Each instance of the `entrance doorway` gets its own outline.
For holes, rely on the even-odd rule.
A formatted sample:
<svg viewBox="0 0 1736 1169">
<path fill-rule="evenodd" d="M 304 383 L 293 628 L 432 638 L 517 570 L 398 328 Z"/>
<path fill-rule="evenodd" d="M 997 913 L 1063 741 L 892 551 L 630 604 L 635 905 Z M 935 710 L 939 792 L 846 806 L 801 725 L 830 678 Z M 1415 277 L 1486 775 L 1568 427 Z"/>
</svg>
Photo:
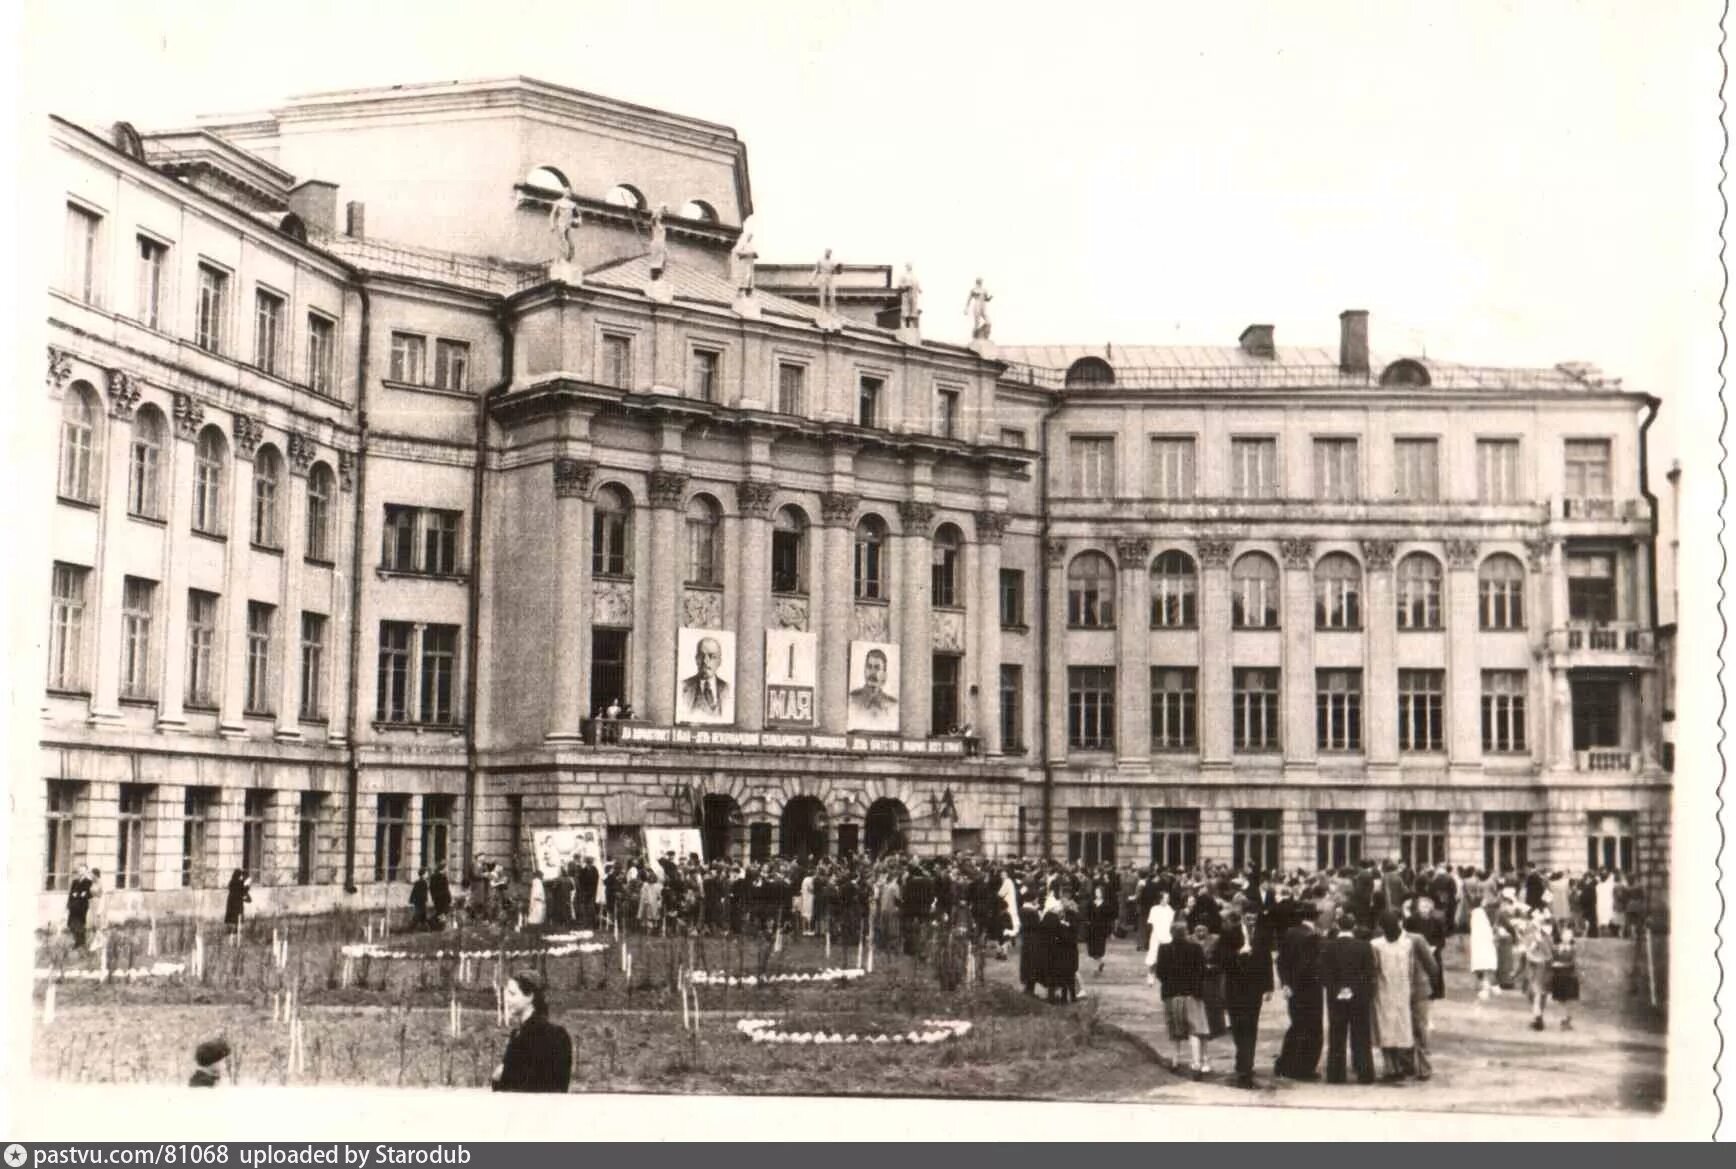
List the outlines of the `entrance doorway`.
<svg viewBox="0 0 1736 1169">
<path fill-rule="evenodd" d="M 827 855 L 827 815 L 823 806 L 817 798 L 806 796 L 793 797 L 785 806 L 780 821 L 779 856 L 802 858 Z"/>
<path fill-rule="evenodd" d="M 709 861 L 734 857 L 739 850 L 737 841 L 744 831 L 742 815 L 736 801 L 730 796 L 713 794 L 704 796 L 701 809 L 701 831 L 704 860 Z"/>
<path fill-rule="evenodd" d="M 889 798 L 884 798 L 874 802 L 869 808 L 865 817 L 863 829 L 865 851 L 870 858 L 878 858 L 886 854 L 905 851 L 908 846 L 909 813 L 903 802 Z"/>
</svg>

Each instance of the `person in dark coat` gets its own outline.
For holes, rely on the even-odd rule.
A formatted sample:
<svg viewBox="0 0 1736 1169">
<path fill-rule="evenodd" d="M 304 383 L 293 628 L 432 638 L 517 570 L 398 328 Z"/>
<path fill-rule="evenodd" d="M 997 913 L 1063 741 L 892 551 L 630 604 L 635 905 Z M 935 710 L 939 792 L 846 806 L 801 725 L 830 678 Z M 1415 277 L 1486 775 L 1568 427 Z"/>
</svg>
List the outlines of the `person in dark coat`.
<svg viewBox="0 0 1736 1169">
<path fill-rule="evenodd" d="M 225 911 L 225 925 L 232 927 L 236 926 L 243 920 L 245 904 L 251 901 L 249 880 L 242 869 L 235 869 L 228 884 Z"/>
<path fill-rule="evenodd" d="M 447 918 L 452 908 L 452 892 L 450 882 L 443 867 L 438 867 L 429 878 L 429 892 L 432 909 L 432 926 L 436 929 L 443 929 Z"/>
<path fill-rule="evenodd" d="M 1206 974 L 1206 959 L 1203 947 L 1189 936 L 1185 924 L 1178 922 L 1172 926 L 1170 940 L 1159 947 L 1155 971 L 1165 1009 L 1167 1029 L 1174 1046 L 1175 1068 L 1180 1071 L 1180 1045 L 1185 1038 L 1190 1049 L 1190 1067 L 1196 1081 L 1209 1071 L 1205 1046 L 1210 1036 L 1203 1003 L 1203 993 Z"/>
<path fill-rule="evenodd" d="M 67 907 L 67 927 L 76 948 L 83 949 L 86 944 L 86 928 L 93 883 L 86 866 L 80 865 L 68 888 Z"/>
<path fill-rule="evenodd" d="M 1188 913 L 1186 921 L 1190 931 L 1203 926 L 1209 934 L 1216 935 L 1222 932 L 1222 909 L 1219 902 L 1209 889 L 1202 889 Z"/>
<path fill-rule="evenodd" d="M 583 858 L 575 879 L 574 911 L 577 924 L 584 929 L 594 930 L 598 927 L 597 894 L 602 877 L 593 858 L 588 855 Z"/>
<path fill-rule="evenodd" d="M 1077 1001 L 1079 987 L 1078 982 L 1079 956 L 1078 947 L 1080 924 L 1078 911 L 1070 900 L 1062 899 L 1053 909 L 1050 959 L 1053 980 L 1048 983 L 1050 998 L 1054 999 L 1058 990 L 1061 1002 Z M 1046 912 L 1045 921 L 1051 920 L 1050 915 Z"/>
<path fill-rule="evenodd" d="M 921 938 L 921 926 L 928 921 L 934 907 L 935 897 L 935 883 L 920 865 L 914 865 L 902 883 L 900 905 L 900 925 L 904 953 L 911 955 L 916 954 Z"/>
<path fill-rule="evenodd" d="M 1046 982 L 1049 950 L 1047 933 L 1042 924 L 1043 919 L 1035 903 L 1028 899 L 1035 894 L 1029 890 L 1021 890 L 1019 953 L 1019 979 L 1027 995 L 1034 995 L 1038 982 Z"/>
<path fill-rule="evenodd" d="M 1415 900 L 1415 912 L 1403 922 L 1403 930 L 1421 936 L 1427 944 L 1435 961 L 1431 971 L 1428 998 L 1432 1000 L 1444 999 L 1445 995 L 1442 960 L 1447 934 L 1446 924 L 1440 913 L 1436 911 L 1432 897 L 1423 894 Z"/>
<path fill-rule="evenodd" d="M 429 878 L 426 870 L 419 870 L 416 881 L 412 885 L 409 897 L 409 903 L 412 909 L 412 929 L 417 930 L 425 930 L 428 925 L 427 911 L 429 896 Z"/>
<path fill-rule="evenodd" d="M 1440 909 L 1443 934 L 1448 936 L 1454 932 L 1458 908 L 1457 889 L 1451 872 L 1443 866 L 1435 874 L 1430 882 L 1428 892 L 1435 905 Z"/>
<path fill-rule="evenodd" d="M 1377 886 L 1376 875 L 1371 862 L 1364 862 L 1352 876 L 1350 889 L 1347 899 L 1347 907 L 1361 928 L 1371 928 L 1375 917 Z"/>
<path fill-rule="evenodd" d="M 1259 1017 L 1263 1001 L 1272 989 L 1272 964 L 1270 952 L 1258 943 L 1258 937 L 1237 914 L 1226 916 L 1224 931 L 1219 940 L 1219 960 L 1224 972 L 1224 999 L 1236 1052 L 1236 1086 L 1246 1088 L 1255 1088 L 1254 1066 Z"/>
<path fill-rule="evenodd" d="M 1324 1001 L 1319 969 L 1321 940 L 1312 919 L 1301 915 L 1283 934 L 1276 957 L 1276 970 L 1286 998 L 1290 1023 L 1273 1071 L 1277 1077 L 1301 1080 L 1319 1079 L 1318 1062 L 1324 1043 Z"/>
<path fill-rule="evenodd" d="M 545 988 L 540 978 L 532 972 L 520 972 L 509 979 L 504 991 L 506 1012 L 513 1025 L 501 1063 L 494 1073 L 492 1087 L 495 1092 L 565 1093 L 569 1090 L 572 1071 L 572 1044 L 568 1031 L 549 1020 Z"/>
<path fill-rule="evenodd" d="M 1091 900 L 1084 909 L 1084 929 L 1088 956 L 1097 962 L 1096 974 L 1101 975 L 1103 971 L 1108 940 L 1117 923 L 1118 907 L 1114 893 L 1104 882 L 1098 882 L 1093 888 Z"/>
<path fill-rule="evenodd" d="M 221 1063 L 229 1057 L 232 1049 L 223 1038 L 215 1038 L 199 1043 L 194 1054 L 196 1068 L 189 1080 L 189 1087 L 216 1087 L 221 1083 L 222 1073 Z"/>
<path fill-rule="evenodd" d="M 1349 1061 L 1360 1084 L 1375 1083 L 1372 1043 L 1372 1002 L 1375 979 L 1375 957 L 1368 939 L 1356 933 L 1354 917 L 1347 914 L 1341 916 L 1334 934 L 1320 945 L 1319 974 L 1326 996 L 1329 1025 L 1326 1076 L 1328 1083 L 1346 1083 L 1348 1042 Z"/>
<path fill-rule="evenodd" d="M 1533 912 L 1540 912 L 1544 907 L 1544 896 L 1547 891 L 1548 885 L 1546 878 L 1538 869 L 1535 862 L 1529 862 L 1524 880 L 1523 895 L 1526 906 Z"/>
</svg>

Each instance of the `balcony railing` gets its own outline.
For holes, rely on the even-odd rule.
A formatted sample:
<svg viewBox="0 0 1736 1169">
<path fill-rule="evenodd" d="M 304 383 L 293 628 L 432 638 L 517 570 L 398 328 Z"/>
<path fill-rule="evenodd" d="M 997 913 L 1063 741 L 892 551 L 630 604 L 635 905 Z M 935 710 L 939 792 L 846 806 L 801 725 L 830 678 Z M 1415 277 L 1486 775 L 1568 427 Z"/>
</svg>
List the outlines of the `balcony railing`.
<svg viewBox="0 0 1736 1169">
<path fill-rule="evenodd" d="M 1612 748 L 1595 748 L 1578 752 L 1579 770 L 1596 773 L 1624 773 L 1632 771 L 1634 753 L 1627 750 Z"/>
<path fill-rule="evenodd" d="M 1554 653 L 1605 653 L 1651 655 L 1655 650 L 1655 632 L 1633 623 L 1577 623 L 1562 629 L 1551 630 L 1549 636 L 1550 649 Z"/>
<path fill-rule="evenodd" d="M 1646 518 L 1648 514 L 1644 501 L 1633 499 L 1617 499 L 1601 497 L 1560 497 L 1558 511 L 1560 518 L 1570 520 L 1635 520 Z"/>
</svg>

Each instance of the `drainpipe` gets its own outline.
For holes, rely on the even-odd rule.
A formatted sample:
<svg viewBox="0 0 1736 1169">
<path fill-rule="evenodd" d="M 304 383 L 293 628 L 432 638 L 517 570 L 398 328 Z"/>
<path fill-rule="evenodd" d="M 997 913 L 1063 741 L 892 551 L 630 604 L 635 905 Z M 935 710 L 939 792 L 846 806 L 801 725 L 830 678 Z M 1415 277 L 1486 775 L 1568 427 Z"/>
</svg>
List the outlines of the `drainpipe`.
<svg viewBox="0 0 1736 1169">
<path fill-rule="evenodd" d="M 371 323 L 371 301 L 366 289 L 359 281 L 355 287 L 361 303 L 360 330 L 357 365 L 357 409 L 358 441 L 353 489 L 353 529 L 350 583 L 350 623 L 348 653 L 348 692 L 346 696 L 346 726 L 347 736 L 344 842 L 344 888 L 346 893 L 357 893 L 355 866 L 357 817 L 359 792 L 358 729 L 360 681 L 358 673 L 361 639 L 362 559 L 367 469 L 369 373 Z"/>
<path fill-rule="evenodd" d="M 502 379 L 479 396 L 477 407 L 474 468 L 472 489 L 467 600 L 467 670 L 465 716 L 466 767 L 462 851 L 466 874 L 474 864 L 477 792 L 479 788 L 477 726 L 479 704 L 480 618 L 483 562 L 481 558 L 487 464 L 489 408 L 497 393 L 511 387 L 515 362 L 515 338 L 504 306 L 495 313 L 500 338 Z"/>
<path fill-rule="evenodd" d="M 1053 716 L 1050 680 L 1052 668 L 1048 649 L 1051 577 L 1048 561 L 1050 518 L 1048 483 L 1050 470 L 1049 443 L 1049 424 L 1065 404 L 1058 394 L 1055 404 L 1045 411 L 1039 424 L 1038 437 L 1041 470 L 1038 481 L 1038 503 L 1041 527 L 1040 543 L 1038 551 L 1039 611 L 1043 625 L 1043 635 L 1039 658 L 1039 682 L 1041 690 L 1043 771 L 1040 852 L 1045 859 L 1051 855 L 1053 811 L 1054 766 L 1049 746 L 1048 732 Z"/>
<path fill-rule="evenodd" d="M 1640 427 L 1639 461 L 1641 494 L 1649 504 L 1652 523 L 1651 527 L 1649 569 L 1650 574 L 1648 627 L 1652 630 L 1655 639 L 1659 613 L 1657 549 L 1657 537 L 1659 528 L 1660 508 L 1658 497 L 1650 490 L 1649 472 L 1648 431 L 1657 418 L 1661 404 L 1660 398 L 1648 395 L 1645 400 L 1647 413 Z"/>
</svg>

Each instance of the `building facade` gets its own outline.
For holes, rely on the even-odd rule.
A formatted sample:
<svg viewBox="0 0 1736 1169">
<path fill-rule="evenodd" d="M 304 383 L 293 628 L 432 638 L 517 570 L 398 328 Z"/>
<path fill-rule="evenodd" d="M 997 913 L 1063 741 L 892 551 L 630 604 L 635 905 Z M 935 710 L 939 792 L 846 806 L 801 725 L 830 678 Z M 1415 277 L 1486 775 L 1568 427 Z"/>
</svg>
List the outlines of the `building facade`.
<svg viewBox="0 0 1736 1169">
<path fill-rule="evenodd" d="M 248 871 L 265 910 L 393 903 L 417 870 L 485 854 L 527 868 L 534 829 L 589 827 L 620 851 L 654 828 L 697 827 L 712 856 L 914 849 L 1304 866 L 1361 856 L 1581 867 L 1593 857 L 1661 881 L 1669 855 L 1643 432 L 1656 403 L 1580 369 L 1501 371 L 1368 357 L 1366 316 L 1345 314 L 1341 352 L 1278 349 L 1263 326 L 1222 350 L 1012 350 L 936 343 L 902 322 L 889 269 L 848 266 L 826 305 L 800 266 L 755 265 L 745 149 L 729 129 L 522 79 L 317 95 L 268 113 L 156 134 L 51 125 L 65 261 L 49 293 L 48 403 L 59 417 L 47 585 L 40 820 L 45 917 L 78 862 L 105 872 L 112 914 L 216 912 L 230 871 Z"/>
</svg>

